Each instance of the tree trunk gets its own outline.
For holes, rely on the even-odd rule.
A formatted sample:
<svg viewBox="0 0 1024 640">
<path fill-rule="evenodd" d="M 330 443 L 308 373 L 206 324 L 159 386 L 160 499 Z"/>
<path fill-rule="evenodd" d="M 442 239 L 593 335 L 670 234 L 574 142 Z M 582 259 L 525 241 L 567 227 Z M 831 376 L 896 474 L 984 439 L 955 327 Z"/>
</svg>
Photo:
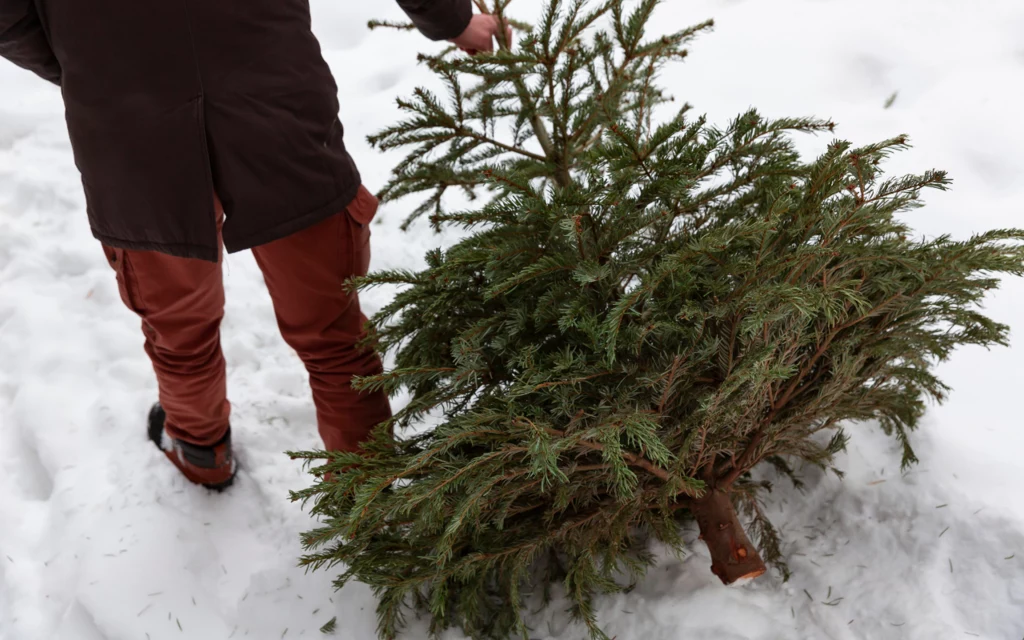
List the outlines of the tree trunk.
<svg viewBox="0 0 1024 640">
<path fill-rule="evenodd" d="M 689 507 L 698 522 L 702 539 L 707 545 L 712 558 L 711 571 L 728 585 L 744 579 L 753 579 L 766 572 L 766 566 L 754 546 L 752 545 L 738 519 L 730 497 L 727 493 L 712 489 L 702 498 L 693 502 Z"/>
</svg>

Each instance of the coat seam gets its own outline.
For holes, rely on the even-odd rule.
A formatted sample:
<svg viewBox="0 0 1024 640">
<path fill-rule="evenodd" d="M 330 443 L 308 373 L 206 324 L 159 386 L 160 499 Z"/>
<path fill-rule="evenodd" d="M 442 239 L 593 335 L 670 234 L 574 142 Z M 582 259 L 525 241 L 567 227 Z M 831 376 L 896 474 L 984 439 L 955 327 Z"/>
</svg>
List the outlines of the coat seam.
<svg viewBox="0 0 1024 640">
<path fill-rule="evenodd" d="M 205 119 L 205 89 L 196 40 L 187 0 L 182 0 L 182 4 L 190 46 L 192 51 L 197 83 L 199 88 L 199 94 L 196 99 L 196 115 L 199 134 L 200 153 L 202 157 L 209 207 L 207 219 L 213 219 L 212 233 L 216 239 L 217 233 L 216 211 L 213 202 L 217 194 L 212 172 L 212 163 Z"/>
<path fill-rule="evenodd" d="M 182 5 L 185 16 L 186 27 L 188 32 L 189 42 L 192 52 L 197 81 L 199 85 L 200 96 L 204 95 L 205 91 L 199 59 L 198 50 L 196 44 L 194 32 L 192 26 L 192 21 L 188 6 L 188 0 L 182 0 Z"/>
</svg>

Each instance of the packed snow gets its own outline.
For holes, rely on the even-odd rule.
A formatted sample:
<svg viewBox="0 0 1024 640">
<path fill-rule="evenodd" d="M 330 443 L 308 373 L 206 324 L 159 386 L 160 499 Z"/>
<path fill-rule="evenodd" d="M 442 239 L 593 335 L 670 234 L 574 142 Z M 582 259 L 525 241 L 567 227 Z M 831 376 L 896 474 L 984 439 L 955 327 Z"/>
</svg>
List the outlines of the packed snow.
<svg viewBox="0 0 1024 640">
<path fill-rule="evenodd" d="M 295 565 L 310 516 L 286 497 L 309 482 L 301 467 L 281 452 L 317 446 L 314 414 L 302 365 L 278 336 L 268 296 L 251 255 L 233 254 L 226 260 L 227 310 L 223 331 L 241 476 L 235 487 L 219 496 L 186 484 L 146 438 L 143 421 L 157 390 L 136 319 L 120 303 L 112 271 L 88 229 L 81 188 L 67 137 L 58 90 L 6 63 L 0 68 L 0 640 L 283 639 L 320 636 L 320 625 L 337 616 L 336 638 L 370 640 L 375 631 L 374 597 L 362 584 L 333 592 L 330 571 L 307 574 Z M 1021 478 L 1024 431 L 1020 397 L 1024 374 L 1024 282 L 1011 280 L 987 302 L 988 314 L 1014 327 L 1012 349 L 962 349 L 940 372 L 955 390 L 946 405 L 934 407 L 913 440 L 923 463 L 901 475 L 897 449 L 872 425 L 852 425 L 845 479 L 806 470 L 804 493 L 779 482 L 768 503 L 783 536 L 792 579 L 770 575 L 739 588 L 724 588 L 710 572 L 707 551 L 697 542 L 684 559 L 667 556 L 632 592 L 600 599 L 600 622 L 618 640 L 1018 639 L 1024 636 L 1024 501 Z M 988 229 L 1024 225 L 1024 4 L 1018 0 L 863 0 L 667 0 L 655 23 L 667 31 L 714 17 L 718 27 L 695 44 L 691 58 L 663 78 L 673 93 L 720 123 L 752 105 L 769 115 L 819 115 L 840 122 L 837 135 L 864 143 L 908 132 L 916 146 L 889 164 L 894 173 L 944 167 L 956 181 L 952 193 L 928 195 L 929 206 L 911 216 L 919 233 L 964 235 Z M 341 101 L 348 143 L 370 188 L 380 187 L 398 157 L 371 151 L 364 137 L 397 118 L 394 98 L 433 80 L 414 55 L 437 46 L 410 34 L 367 32 L 366 19 L 402 17 L 393 4 L 314 0 L 314 27 L 343 89 Z M 412 201 L 386 206 L 374 228 L 375 268 L 418 266 L 426 249 L 447 241 L 420 224 L 407 234 L 397 229 Z M 557 606 L 537 615 L 534 638 L 574 640 L 586 636 Z M 378 309 L 392 292 L 364 294 L 366 311 Z M 406 638 L 425 639 L 426 622 L 413 619 Z M 532 18 L 540 0 L 518 0 L 520 16 Z M 828 141 L 807 138 L 800 143 L 811 154 Z"/>
</svg>

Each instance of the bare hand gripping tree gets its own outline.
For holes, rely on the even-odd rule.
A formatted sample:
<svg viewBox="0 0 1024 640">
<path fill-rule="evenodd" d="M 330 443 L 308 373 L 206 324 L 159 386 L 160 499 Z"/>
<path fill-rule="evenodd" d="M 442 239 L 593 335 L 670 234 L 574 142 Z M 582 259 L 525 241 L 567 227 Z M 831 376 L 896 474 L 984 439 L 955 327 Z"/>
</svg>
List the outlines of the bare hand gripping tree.
<svg viewBox="0 0 1024 640">
<path fill-rule="evenodd" d="M 712 571 L 726 583 L 759 576 L 778 555 L 778 539 L 757 502 L 766 485 L 751 478 L 750 470 L 765 461 L 785 473 L 802 461 L 829 468 L 848 439 L 841 426 L 885 429 L 902 447 L 904 465 L 916 461 L 908 439 L 930 398 L 941 399 L 947 391 L 931 370 L 960 344 L 1005 344 L 1008 330 L 976 310 L 1001 273 L 1024 274 L 1024 231 L 991 231 L 960 242 L 947 237 L 916 241 L 897 215 L 919 206 L 920 191 L 949 184 L 943 172 L 885 179 L 879 165 L 907 142 L 903 136 L 857 149 L 839 140 L 813 161 L 798 157 L 791 140 L 794 133 L 833 131 L 831 122 L 800 118 L 771 120 L 749 111 L 721 129 L 672 105 L 655 81 L 663 65 L 686 56 L 684 46 L 710 23 L 658 38 L 644 33 L 659 0 L 590 2 L 554 0 L 516 47 L 470 58 L 448 54 L 422 58 L 449 88 L 444 98 L 420 89 L 400 103 L 408 118 L 371 138 L 376 147 L 410 150 L 382 194 L 386 201 L 421 192 L 429 195 L 417 212 L 436 224 L 466 227 L 473 233 L 447 251 L 431 251 L 425 271 L 376 273 L 358 285 L 399 284 L 402 292 L 373 319 L 380 347 L 395 352 L 397 366 L 385 375 L 361 381 L 366 388 L 407 389 L 412 399 L 361 453 L 296 453 L 317 462 L 318 484 L 294 497 L 311 501 L 323 525 L 306 536 L 307 566 L 345 565 L 339 586 L 352 578 L 372 585 L 379 598 L 380 637 L 395 637 L 409 604 L 432 614 L 434 632 L 456 625 L 475 638 L 530 637 L 522 614 L 525 600 L 558 584 L 594 638 L 603 638 L 591 607 L 594 594 L 621 589 L 653 563 L 645 542 L 651 537 L 682 551 L 679 520 L 692 514 L 712 556 Z M 473 211 L 449 211 L 443 201 L 449 188 L 490 198 Z M 431 414 L 438 426 L 412 436 L 402 432 Z M 736 515 L 738 509 L 752 525 L 753 545 Z M 507 0 L 499 0 L 490 10 L 503 16 Z"/>
</svg>

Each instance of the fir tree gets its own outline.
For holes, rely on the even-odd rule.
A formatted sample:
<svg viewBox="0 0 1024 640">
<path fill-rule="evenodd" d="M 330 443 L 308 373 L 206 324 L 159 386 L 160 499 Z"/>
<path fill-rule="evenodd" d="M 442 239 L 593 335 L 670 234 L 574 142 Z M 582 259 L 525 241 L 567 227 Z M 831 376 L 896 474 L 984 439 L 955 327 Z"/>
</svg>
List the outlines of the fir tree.
<svg viewBox="0 0 1024 640">
<path fill-rule="evenodd" d="M 522 612 L 529 596 L 546 597 L 556 583 L 594 638 L 603 638 L 593 611 L 594 595 L 621 589 L 650 567 L 649 538 L 683 551 L 679 519 L 695 517 L 718 575 L 726 583 L 760 575 L 778 554 L 778 539 L 757 503 L 766 486 L 749 472 L 764 461 L 785 473 L 804 462 L 830 469 L 847 440 L 844 428 L 882 428 L 899 442 L 905 466 L 916 461 L 908 435 L 917 426 L 929 398 L 941 400 L 948 390 L 932 371 L 956 346 L 1006 344 L 1008 330 L 976 309 L 1001 273 L 1024 274 L 1024 231 L 992 231 L 967 239 L 914 239 L 899 216 L 919 206 L 922 190 L 948 187 L 942 171 L 885 179 L 880 164 L 908 143 L 904 136 L 862 147 L 835 140 L 820 157 L 806 161 L 793 149 L 794 134 L 833 131 L 831 122 L 806 118 L 768 119 L 751 110 L 720 129 L 672 105 L 655 81 L 663 65 L 684 57 L 686 44 L 709 23 L 663 37 L 644 35 L 658 1 L 551 2 L 537 24 L 494 55 L 421 57 L 448 87 L 444 98 L 421 89 L 399 104 L 408 117 L 370 139 L 378 148 L 409 150 L 382 195 L 385 200 L 427 193 L 415 214 L 473 231 L 451 249 L 429 253 L 425 270 L 375 273 L 358 286 L 401 285 L 400 293 L 373 320 L 379 347 L 394 352 L 396 368 L 361 385 L 411 393 L 411 400 L 361 453 L 295 453 L 316 462 L 317 485 L 293 497 L 311 501 L 322 526 L 305 536 L 307 567 L 346 566 L 336 584 L 358 579 L 377 593 L 380 637 L 396 636 L 408 605 L 430 613 L 434 633 L 457 626 L 474 638 L 530 637 Z M 449 211 L 443 201 L 450 187 L 487 201 L 471 211 Z M 736 512 L 748 514 L 756 544 L 749 541 Z M 437 425 L 413 436 L 407 430 L 431 418 Z"/>
</svg>

